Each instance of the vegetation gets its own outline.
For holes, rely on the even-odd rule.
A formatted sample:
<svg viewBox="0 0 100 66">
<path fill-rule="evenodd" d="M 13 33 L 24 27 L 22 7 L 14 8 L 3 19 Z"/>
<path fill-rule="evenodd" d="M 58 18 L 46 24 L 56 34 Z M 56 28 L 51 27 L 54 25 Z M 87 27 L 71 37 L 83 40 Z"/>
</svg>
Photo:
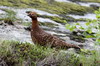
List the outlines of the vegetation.
<svg viewBox="0 0 100 66">
<path fill-rule="evenodd" d="M 89 50 L 81 49 L 81 52 L 78 52 L 78 53 L 70 49 L 69 50 L 61 49 L 57 49 L 45 46 L 46 47 L 42 46 L 36 44 L 34 45 L 26 42 L 24 43 L 16 41 L 0 40 L 0 64 L 4 65 L 5 66 L 31 66 L 42 65 L 47 66 L 45 65 L 52 66 L 50 65 L 63 66 L 95 66 L 99 66 L 100 64 L 100 49 L 96 50 Z M 68 13 L 74 13 L 83 15 L 81 14 L 85 13 L 90 11 L 88 10 L 94 10 L 91 8 L 80 6 L 76 4 L 68 3 L 64 3 L 56 2 L 53 0 L 53 2 L 48 2 L 48 0 L 1 0 L 0 3 L 0 5 L 8 6 L 23 7 L 27 7 L 40 9 L 51 13 L 62 14 L 62 15 Z M 73 19 L 72 17 L 66 16 L 64 18 L 60 17 L 49 16 L 43 15 L 39 15 L 39 17 L 52 19 L 52 20 L 66 25 L 66 28 L 72 31 L 75 31 L 75 29 L 84 30 L 82 34 L 86 37 L 84 38 L 95 38 L 96 44 L 100 45 L 100 9 L 97 11 L 95 11 L 97 19 L 93 20 L 87 20 L 89 21 L 84 24 L 88 27 L 86 28 L 85 28 L 81 25 L 78 23 L 72 24 L 74 25 L 66 24 L 67 23 L 67 21 L 70 21 L 70 19 L 65 19 L 67 18 L 71 18 L 71 19 L 76 21 L 80 20 L 80 21 L 85 19 Z M 17 18 L 15 17 L 16 13 L 14 11 L 7 9 L 1 9 L 7 13 L 8 14 L 4 17 L 6 18 L 0 18 L 0 22 L 2 20 L 4 20 L 5 23 L 10 23 L 10 24 L 15 21 L 16 21 Z M 49 25 L 51 27 L 58 26 L 51 23 L 39 23 L 42 25 Z M 27 22 L 28 23 L 22 23 L 27 26 L 28 26 L 31 24 Z M 83 37 L 78 38 L 81 39 L 85 40 L 84 39 Z M 87 0 L 89 1 L 94 2 L 93 0 Z M 94 28 L 97 31 L 93 32 Z M 99 3 L 99 0 L 95 0 L 95 2 L 98 1 Z M 77 37 L 76 35 L 75 37 Z M 80 27 L 77 27 L 78 26 Z"/>
<path fill-rule="evenodd" d="M 71 66 L 75 65 L 73 66 L 81 66 L 79 65 L 88 66 L 99 66 L 100 62 L 100 53 L 99 51 L 91 50 L 93 51 L 84 50 L 82 49 L 80 54 L 77 54 L 73 52 L 70 50 L 68 50 L 65 54 L 65 50 L 61 51 L 61 50 L 56 51 L 52 48 L 48 47 L 44 47 L 39 45 L 35 45 L 28 43 L 23 43 L 15 41 L 6 41 L 8 40 L 4 41 L 2 41 L 4 40 L 0 41 L 0 57 L 2 64 L 5 64 L 9 66 L 19 66 L 17 65 L 21 66 L 25 65 L 30 66 L 36 66 L 36 64 L 47 65 L 52 65 L 53 62 L 55 65 L 62 66 L 62 65 L 64 66 L 68 65 Z"/>
<path fill-rule="evenodd" d="M 78 4 L 69 3 L 59 2 L 54 1 L 52 2 L 48 2 L 48 0 L 30 0 L 32 1 L 28 0 L 1 0 L 0 3 L 0 5 L 8 6 L 13 7 L 22 7 L 23 8 L 24 7 L 35 8 L 49 12 L 49 13 L 62 14 L 70 13 L 79 14 L 81 15 L 90 11 L 93 11 L 93 9 L 88 7 L 78 5 Z"/>
<path fill-rule="evenodd" d="M 99 63 L 100 60 L 100 56 L 99 58 L 100 54 L 100 53 L 99 49 L 98 51 L 94 50 L 90 51 L 85 50 L 81 50 L 84 52 L 81 52 L 79 57 L 81 62 L 83 63 L 83 66 L 99 66 L 100 65 L 100 61 Z"/>
<path fill-rule="evenodd" d="M 47 48 L 45 46 L 45 48 L 41 46 L 37 45 L 33 45 L 28 43 L 22 43 L 14 41 L 0 41 L 0 59 L 4 60 L 7 64 L 9 66 L 13 66 L 17 65 L 22 66 L 26 60 L 26 62 L 29 66 L 30 65 L 34 66 L 35 65 L 37 61 L 39 61 L 43 59 L 53 51 L 53 49 Z"/>
<path fill-rule="evenodd" d="M 100 45 L 100 9 L 97 11 L 95 11 L 97 19 L 91 20 L 87 20 L 89 21 L 84 24 L 88 27 L 86 28 L 84 27 L 78 23 L 74 23 L 73 25 L 67 24 L 66 23 L 66 28 L 71 30 L 72 31 L 76 30 L 74 29 L 84 30 L 83 35 L 87 38 L 96 38 L 96 44 Z M 78 26 L 80 27 L 75 27 Z M 92 35 L 91 36 L 91 34 L 92 34 Z"/>
<path fill-rule="evenodd" d="M 57 16 L 53 16 L 41 15 L 38 14 L 38 17 L 47 18 L 48 18 L 58 23 L 65 24 L 68 22 L 73 22 L 82 21 L 86 21 L 86 19 L 74 19 L 74 18 L 69 16 L 61 17 Z"/>
<path fill-rule="evenodd" d="M 68 20 L 64 18 L 56 16 L 53 16 L 41 15 L 38 14 L 38 16 L 44 18 L 48 18 L 58 23 L 65 24 Z"/>
<path fill-rule="evenodd" d="M 40 22 L 40 25 L 49 27 L 53 28 L 57 26 L 59 25 L 48 22 L 42 23 L 44 22 Z"/>
</svg>

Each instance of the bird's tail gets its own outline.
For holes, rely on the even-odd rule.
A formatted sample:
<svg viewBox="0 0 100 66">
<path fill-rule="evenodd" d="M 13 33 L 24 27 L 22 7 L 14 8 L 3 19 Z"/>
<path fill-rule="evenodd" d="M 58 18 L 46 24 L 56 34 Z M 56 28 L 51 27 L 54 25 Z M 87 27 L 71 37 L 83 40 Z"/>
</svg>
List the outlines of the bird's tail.
<svg viewBox="0 0 100 66">
<path fill-rule="evenodd" d="M 70 44 L 70 47 L 77 49 L 81 49 L 78 45 Z"/>
<path fill-rule="evenodd" d="M 66 48 L 70 48 L 81 49 L 78 45 L 71 44 L 65 43 L 61 46 L 64 46 Z"/>
</svg>

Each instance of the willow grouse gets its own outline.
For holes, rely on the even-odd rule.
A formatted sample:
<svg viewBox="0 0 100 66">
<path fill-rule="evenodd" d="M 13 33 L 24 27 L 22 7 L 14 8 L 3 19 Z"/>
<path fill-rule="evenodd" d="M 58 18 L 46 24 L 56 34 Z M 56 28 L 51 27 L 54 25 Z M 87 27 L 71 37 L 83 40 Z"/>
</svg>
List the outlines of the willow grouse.
<svg viewBox="0 0 100 66">
<path fill-rule="evenodd" d="M 60 48 L 58 47 L 65 48 L 71 48 L 80 49 L 80 47 L 76 45 L 70 44 L 67 43 L 57 37 L 50 34 L 46 32 L 42 29 L 39 27 L 39 24 L 37 18 L 37 14 L 34 12 L 27 11 L 26 13 L 28 14 L 28 15 L 32 20 L 31 35 L 32 40 L 35 44 L 39 44 L 44 46 L 45 45 L 50 45 L 51 47 L 55 47 Z"/>
</svg>

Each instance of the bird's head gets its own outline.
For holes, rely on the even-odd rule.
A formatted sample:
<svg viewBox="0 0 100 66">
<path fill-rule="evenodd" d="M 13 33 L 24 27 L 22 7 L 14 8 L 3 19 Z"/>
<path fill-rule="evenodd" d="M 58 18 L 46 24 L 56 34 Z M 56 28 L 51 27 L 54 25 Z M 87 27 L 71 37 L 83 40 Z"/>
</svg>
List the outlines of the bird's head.
<svg viewBox="0 0 100 66">
<path fill-rule="evenodd" d="M 36 12 L 26 11 L 26 12 L 30 18 L 35 19 L 37 18 L 37 13 Z"/>
</svg>

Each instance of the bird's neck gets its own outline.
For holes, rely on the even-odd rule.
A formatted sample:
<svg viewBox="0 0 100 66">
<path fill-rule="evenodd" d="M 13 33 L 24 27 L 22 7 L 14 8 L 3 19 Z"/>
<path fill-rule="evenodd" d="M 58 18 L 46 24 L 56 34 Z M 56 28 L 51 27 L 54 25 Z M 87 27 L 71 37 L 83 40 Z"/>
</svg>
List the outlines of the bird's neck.
<svg viewBox="0 0 100 66">
<path fill-rule="evenodd" d="M 39 26 L 37 18 L 33 19 L 32 20 L 32 29 L 39 28 Z"/>
</svg>

